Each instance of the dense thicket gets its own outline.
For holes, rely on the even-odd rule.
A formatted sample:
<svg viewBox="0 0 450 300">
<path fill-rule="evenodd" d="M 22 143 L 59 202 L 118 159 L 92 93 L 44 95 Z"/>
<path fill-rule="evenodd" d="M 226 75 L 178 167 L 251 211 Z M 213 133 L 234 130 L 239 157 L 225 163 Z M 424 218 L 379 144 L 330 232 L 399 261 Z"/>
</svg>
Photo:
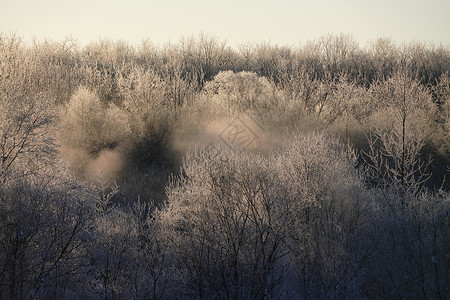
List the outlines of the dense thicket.
<svg viewBox="0 0 450 300">
<path fill-rule="evenodd" d="M 74 41 L 25 43 L 16 35 L 0 35 L 0 298 L 211 299 L 446 298 L 450 297 L 449 173 L 450 169 L 450 48 L 420 43 L 398 45 L 383 37 L 363 48 L 349 35 L 330 35 L 298 47 L 246 44 L 234 49 L 214 37 L 200 35 L 158 48 L 147 41 L 138 46 L 104 40 L 81 47 Z"/>
</svg>

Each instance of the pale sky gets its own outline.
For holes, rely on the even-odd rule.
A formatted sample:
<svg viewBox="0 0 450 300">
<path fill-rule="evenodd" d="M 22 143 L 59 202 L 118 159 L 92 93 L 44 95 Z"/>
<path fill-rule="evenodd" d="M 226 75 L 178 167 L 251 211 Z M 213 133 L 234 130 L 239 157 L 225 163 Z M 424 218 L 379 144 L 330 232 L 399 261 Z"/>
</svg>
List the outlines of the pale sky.
<svg viewBox="0 0 450 300">
<path fill-rule="evenodd" d="M 379 37 L 388 37 L 399 43 L 412 41 L 431 42 L 437 44 L 450 45 L 450 0 L 347 0 L 343 1 L 323 0 L 298 1 L 290 0 L 211 0 L 207 1 L 201 0 L 190 1 L 176 0 L 157 1 L 129 0 L 124 1 L 110 0 L 0 0 L 0 33 L 16 33 L 29 41 L 33 36 L 40 40 L 46 39 L 59 41 L 70 35 L 82 45 L 104 38 L 126 41 L 137 45 L 144 39 L 149 39 L 159 46 L 167 42 L 177 42 L 181 36 L 196 36 L 201 33 L 212 35 L 232 46 L 247 42 L 268 42 L 279 45 L 298 45 L 331 33 L 350 33 L 363 46 Z"/>
</svg>

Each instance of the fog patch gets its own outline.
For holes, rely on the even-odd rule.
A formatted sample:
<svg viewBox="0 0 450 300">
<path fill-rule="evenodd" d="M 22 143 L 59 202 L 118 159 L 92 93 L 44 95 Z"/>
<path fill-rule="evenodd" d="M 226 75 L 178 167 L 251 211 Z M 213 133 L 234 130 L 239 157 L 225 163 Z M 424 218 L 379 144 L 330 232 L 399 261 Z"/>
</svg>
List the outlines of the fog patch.
<svg viewBox="0 0 450 300">
<path fill-rule="evenodd" d="M 231 116 L 218 118 L 212 121 L 205 123 L 202 127 L 197 129 L 194 133 L 186 133 L 182 128 L 174 134 L 172 144 L 175 151 L 183 155 L 188 151 L 193 149 L 211 144 L 221 144 L 225 147 L 227 147 L 234 151 L 252 151 L 268 153 L 279 147 L 281 143 L 281 139 L 275 135 L 271 134 L 261 121 L 247 114 L 240 114 Z"/>
<path fill-rule="evenodd" d="M 92 182 L 110 180 L 116 180 L 120 175 L 125 164 L 124 160 L 123 155 L 119 149 L 115 150 L 105 149 L 100 152 L 96 157 L 91 160 L 86 169 L 85 173 L 85 177 L 88 181 Z"/>
<path fill-rule="evenodd" d="M 115 149 L 104 149 L 94 156 L 83 149 L 75 148 L 61 147 L 60 152 L 63 159 L 69 163 L 73 172 L 78 176 L 90 183 L 94 184 L 108 180 L 117 180 L 121 174 L 126 164 L 125 159 L 124 150 L 119 147 Z"/>
</svg>

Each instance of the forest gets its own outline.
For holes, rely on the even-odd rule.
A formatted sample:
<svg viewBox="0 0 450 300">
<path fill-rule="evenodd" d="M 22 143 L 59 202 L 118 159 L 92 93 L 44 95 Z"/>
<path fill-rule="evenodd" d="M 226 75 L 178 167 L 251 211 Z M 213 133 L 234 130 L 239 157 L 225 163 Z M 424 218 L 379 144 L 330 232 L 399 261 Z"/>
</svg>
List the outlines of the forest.
<svg viewBox="0 0 450 300">
<path fill-rule="evenodd" d="M 298 46 L 247 43 L 233 48 L 217 37 L 201 34 L 158 46 L 147 40 L 138 45 L 104 39 L 82 46 L 71 37 L 60 41 L 35 40 L 27 43 L 17 34 L 0 34 L 0 299 L 450 299 L 450 46 L 417 42 L 399 44 L 384 36 L 363 47 L 349 34 L 327 35 Z"/>
</svg>

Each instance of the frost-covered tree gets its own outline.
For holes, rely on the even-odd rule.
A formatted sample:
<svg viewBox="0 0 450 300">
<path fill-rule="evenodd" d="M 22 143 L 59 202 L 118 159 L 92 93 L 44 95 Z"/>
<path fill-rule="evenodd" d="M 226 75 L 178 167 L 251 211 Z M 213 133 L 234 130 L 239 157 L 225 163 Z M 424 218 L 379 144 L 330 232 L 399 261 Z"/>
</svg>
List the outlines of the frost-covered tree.
<svg viewBox="0 0 450 300">
<path fill-rule="evenodd" d="M 305 298 L 330 298 L 361 297 L 362 288 L 367 284 L 365 275 L 366 269 L 365 260 L 376 246 L 370 237 L 370 217 L 372 209 L 372 197 L 367 193 L 355 168 L 356 156 L 344 148 L 336 139 L 317 134 L 317 135 L 298 136 L 288 143 L 277 158 L 277 166 L 276 170 L 279 174 L 279 181 L 287 192 L 286 197 L 291 205 L 289 209 L 293 215 L 293 223 L 287 232 L 286 243 L 289 252 L 291 278 L 290 284 L 295 287 L 298 297 Z"/>
<path fill-rule="evenodd" d="M 122 109 L 129 131 L 129 140 L 133 146 L 132 158 L 141 165 L 147 166 L 157 159 L 166 160 L 165 156 L 169 147 L 172 130 L 171 121 L 174 120 L 172 116 L 172 107 L 173 103 L 166 96 L 166 84 L 157 73 L 151 70 L 134 69 L 128 75 L 119 78 L 120 93 L 123 98 Z"/>
<path fill-rule="evenodd" d="M 373 248 L 373 244 L 364 236 L 366 228 L 362 225 L 370 202 L 354 168 L 355 158 L 348 155 L 336 140 L 317 135 L 308 137 L 297 137 L 278 155 L 268 157 L 228 151 L 219 147 L 204 148 L 187 156 L 183 169 L 183 177 L 173 183 L 168 189 L 168 202 L 158 216 L 164 235 L 168 235 L 172 259 L 179 274 L 183 297 L 198 298 L 220 298 L 233 299 L 253 297 L 285 298 L 296 297 L 341 297 L 351 295 L 357 296 L 365 282 L 363 278 L 364 258 Z"/>
<path fill-rule="evenodd" d="M 90 153 L 94 154 L 106 148 L 114 148 L 124 136 L 123 135 L 124 128 L 121 128 L 120 118 L 113 118 L 108 116 L 108 109 L 101 104 L 100 100 L 96 94 L 84 87 L 80 87 L 71 98 L 70 102 L 66 105 L 61 116 L 61 139 L 64 145 L 73 148 L 80 148 L 85 150 Z M 114 111 L 116 107 L 112 106 L 109 111 Z"/>
<path fill-rule="evenodd" d="M 79 294 L 79 281 L 84 277 L 87 259 L 86 252 L 86 244 L 87 234 L 92 222 L 91 218 L 96 196 L 91 189 L 79 183 L 62 170 L 56 168 L 38 176 L 29 176 L 15 180 L 11 178 L 0 184 L 0 261 L 0 298 L 59 298 L 64 296 L 73 297 Z"/>
<path fill-rule="evenodd" d="M 169 243 L 175 264 L 179 271 L 183 286 L 185 286 L 184 295 L 189 297 L 234 299 L 263 296 L 274 293 L 283 278 L 282 243 L 287 228 L 282 225 L 288 221 L 288 208 L 276 201 L 277 193 L 276 180 L 271 178 L 268 162 L 257 156 L 248 156 L 217 148 L 199 150 L 198 154 L 189 156 L 184 167 L 185 178 L 173 183 L 168 190 L 169 205 L 162 210 L 159 217 L 165 233 L 170 236 Z"/>
<path fill-rule="evenodd" d="M 12 84 L 10 85 L 0 85 L 0 181 L 10 176 L 22 176 L 27 174 L 39 172 L 39 169 L 43 168 L 55 154 L 54 141 L 53 137 L 54 133 L 53 121 L 55 114 L 55 110 L 48 104 L 49 98 L 45 95 L 39 95 L 31 96 L 26 93 L 20 84 Z"/>
<path fill-rule="evenodd" d="M 377 198 L 376 204 L 378 213 L 373 218 L 379 228 L 379 232 L 374 234 L 374 238 L 378 240 L 380 246 L 368 262 L 372 271 L 368 274 L 374 283 L 368 286 L 368 294 L 389 298 L 428 298 L 445 299 L 448 295 L 448 290 L 442 286 L 448 284 L 448 276 L 446 272 L 448 268 L 448 257 L 444 255 L 449 242 L 448 232 L 445 228 L 448 217 L 448 196 L 445 192 L 433 193 L 425 189 L 425 183 L 429 178 L 427 158 L 423 158 L 422 150 L 424 145 L 433 136 L 430 132 L 435 126 L 433 119 L 437 112 L 430 93 L 420 85 L 418 81 L 410 78 L 403 72 L 373 86 L 372 92 L 376 100 L 385 108 L 377 108 L 375 115 L 376 127 L 373 134 L 369 136 L 370 150 L 367 154 L 367 161 L 365 174 L 369 184 Z"/>
<path fill-rule="evenodd" d="M 450 156 L 450 80 L 449 73 L 445 73 L 440 77 L 438 82 L 433 90 L 436 96 L 436 101 L 438 109 L 436 110 L 438 123 L 437 130 L 434 134 L 434 138 L 436 145 L 440 152 L 448 157 Z"/>
<path fill-rule="evenodd" d="M 446 299 L 449 295 L 448 285 L 449 281 L 448 270 L 450 262 L 448 254 L 448 249 L 450 245 L 450 236 L 448 232 L 449 212 L 449 194 L 444 192 L 435 193 L 425 192 L 408 198 L 409 204 L 402 208 L 398 204 L 404 199 L 394 190 L 375 190 L 375 213 L 371 219 L 377 231 L 372 231 L 371 238 L 375 241 L 377 246 L 367 260 L 367 275 L 368 284 L 364 289 L 368 297 L 393 298 L 419 298 Z"/>
<path fill-rule="evenodd" d="M 273 105 L 276 100 L 275 93 L 276 91 L 274 87 L 265 77 L 261 77 L 252 72 L 243 72 L 235 73 L 232 71 L 224 71 L 216 75 L 213 80 L 205 85 L 205 92 L 209 93 L 213 105 L 220 107 L 223 111 L 227 111 L 231 113 L 242 112 L 246 112 L 254 110 L 259 110 L 263 111 L 273 106 Z"/>
<path fill-rule="evenodd" d="M 369 137 L 370 144 L 369 165 L 374 173 L 373 175 L 381 179 L 381 183 L 401 193 L 404 197 L 409 194 L 415 194 L 419 192 L 424 182 L 428 177 L 426 173 L 426 166 L 420 159 L 421 151 L 434 125 L 433 118 L 436 108 L 432 101 L 431 94 L 416 80 L 411 79 L 404 73 L 398 73 L 385 81 L 377 83 L 372 86 L 372 93 L 378 106 L 372 119 L 375 127 L 374 135 Z"/>
</svg>

